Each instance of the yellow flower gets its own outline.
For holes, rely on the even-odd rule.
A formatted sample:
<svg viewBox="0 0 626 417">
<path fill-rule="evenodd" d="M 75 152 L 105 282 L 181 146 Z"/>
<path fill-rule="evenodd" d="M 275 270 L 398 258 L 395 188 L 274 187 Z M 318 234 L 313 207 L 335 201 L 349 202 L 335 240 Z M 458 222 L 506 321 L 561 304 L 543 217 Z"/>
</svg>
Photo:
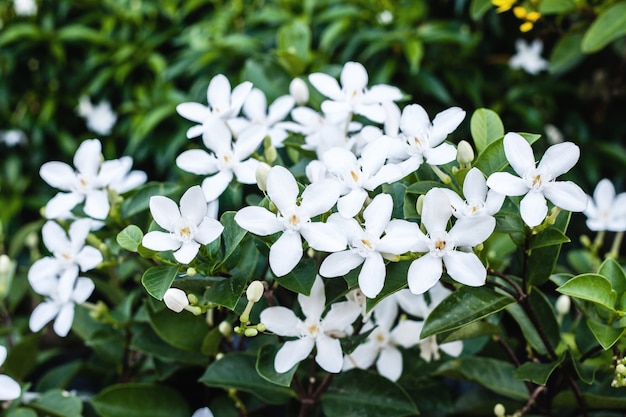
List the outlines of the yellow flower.
<svg viewBox="0 0 626 417">
<path fill-rule="evenodd" d="M 491 0 L 492 4 L 497 7 L 496 11 L 497 13 L 501 13 L 506 11 L 512 8 L 512 7 L 516 2 L 516 0 Z"/>
</svg>

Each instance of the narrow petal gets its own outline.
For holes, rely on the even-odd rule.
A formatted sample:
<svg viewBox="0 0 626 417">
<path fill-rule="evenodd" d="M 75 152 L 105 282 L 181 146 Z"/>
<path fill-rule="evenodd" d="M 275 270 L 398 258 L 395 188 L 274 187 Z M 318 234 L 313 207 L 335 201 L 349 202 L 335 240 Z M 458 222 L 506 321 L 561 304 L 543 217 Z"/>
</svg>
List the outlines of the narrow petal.
<svg viewBox="0 0 626 417">
<path fill-rule="evenodd" d="M 205 217 L 198 227 L 198 229 L 193 239 L 204 245 L 206 245 L 218 238 L 222 233 L 224 229 L 223 225 L 218 221 L 214 219 L 209 217 Z"/>
<path fill-rule="evenodd" d="M 54 221 L 47 221 L 42 228 L 42 239 L 47 249 L 52 252 L 62 251 L 66 251 L 70 249 L 71 243 L 65 231 L 59 224 Z"/>
<path fill-rule="evenodd" d="M 419 322 L 411 320 L 401 320 L 391 333 L 391 336 L 394 343 L 405 348 L 409 348 L 419 343 L 420 339 L 420 334 L 423 326 L 423 322 Z"/>
<path fill-rule="evenodd" d="M 423 139 L 427 135 L 431 125 L 430 120 L 427 113 L 423 107 L 417 104 L 412 104 L 405 107 L 402 112 L 400 123 L 401 130 L 407 135 L 417 137 Z"/>
<path fill-rule="evenodd" d="M 269 263 L 272 270 L 277 277 L 280 277 L 285 275 L 292 271 L 301 259 L 303 254 L 301 237 L 299 233 L 290 231 L 286 231 L 281 236 L 270 248 L 269 259 Z"/>
<path fill-rule="evenodd" d="M 569 171 L 578 162 L 580 155 L 580 150 L 578 146 L 571 142 L 562 142 L 549 147 L 544 154 L 537 168 L 550 173 L 551 178 L 553 179 Z"/>
<path fill-rule="evenodd" d="M 214 112 L 219 113 L 228 110 L 230 106 L 231 88 L 229 80 L 222 74 L 218 74 L 212 78 L 207 89 L 207 100 Z"/>
<path fill-rule="evenodd" d="M 614 186 L 611 181 L 605 178 L 598 182 L 595 189 L 593 194 L 593 198 L 599 212 L 610 210 L 613 205 L 615 198 L 616 194 Z"/>
<path fill-rule="evenodd" d="M 433 148 L 427 149 L 424 152 L 424 157 L 427 163 L 431 165 L 442 165 L 452 161 L 456 159 L 457 149 L 452 145 L 447 143 L 443 143 Z"/>
<path fill-rule="evenodd" d="M 311 289 L 309 296 L 302 294 L 298 294 L 298 301 L 305 316 L 309 319 L 315 321 L 319 321 L 322 314 L 325 308 L 325 289 L 323 281 L 321 277 L 317 276 Z"/>
<path fill-rule="evenodd" d="M 244 81 L 233 89 L 230 99 L 230 107 L 232 115 L 230 116 L 232 117 L 238 114 L 242 106 L 252 89 L 253 85 L 250 81 Z"/>
<path fill-rule="evenodd" d="M 363 213 L 364 222 L 366 231 L 376 237 L 380 237 L 390 221 L 393 208 L 393 202 L 392 197 L 388 194 L 381 193 L 376 196 L 366 208 Z"/>
<path fill-rule="evenodd" d="M 520 196 L 526 194 L 529 190 L 529 188 L 524 180 L 507 172 L 497 172 L 490 175 L 486 182 L 487 186 L 493 190 L 506 196 Z"/>
<path fill-rule="evenodd" d="M 92 178 L 97 177 L 100 168 L 102 155 L 101 150 L 101 144 L 98 139 L 84 140 L 75 153 L 73 160 L 74 165 L 80 173 Z"/>
<path fill-rule="evenodd" d="M 67 336 L 71 328 L 73 322 L 74 314 L 74 303 L 69 302 L 63 305 L 60 310 L 55 320 L 53 325 L 53 329 L 58 336 L 63 337 Z"/>
<path fill-rule="evenodd" d="M 183 243 L 179 249 L 173 253 L 174 258 L 181 264 L 189 264 L 196 256 L 198 252 L 200 247 L 200 243 L 193 241 L 188 241 Z"/>
<path fill-rule="evenodd" d="M 263 207 L 255 206 L 249 206 L 243 208 L 236 213 L 234 219 L 237 224 L 244 229 L 252 233 L 262 236 L 266 236 L 280 231 L 284 229 L 283 223 L 279 221 L 276 215 Z"/>
<path fill-rule="evenodd" d="M 302 323 L 300 319 L 296 316 L 292 310 L 285 307 L 270 307 L 263 310 L 260 315 L 260 320 L 266 327 L 270 331 L 280 336 L 292 337 L 296 337 L 300 336 L 301 331 L 299 327 Z"/>
<path fill-rule="evenodd" d="M 19 384 L 14 380 L 8 376 L 4 375 L 0 375 L 0 401 L 7 401 L 17 399 L 21 394 L 21 388 Z"/>
<path fill-rule="evenodd" d="M 381 255 L 377 252 L 372 252 L 365 260 L 358 279 L 360 289 L 365 296 L 369 298 L 375 298 L 381 291 L 384 285 L 386 274 L 385 264 Z"/>
<path fill-rule="evenodd" d="M 202 189 L 204 193 L 205 201 L 212 201 L 218 199 L 228 186 L 233 178 L 233 172 L 229 170 L 223 170 L 212 176 L 205 178 L 202 183 Z"/>
<path fill-rule="evenodd" d="M 218 169 L 217 164 L 217 159 L 204 150 L 200 149 L 193 149 L 182 152 L 176 159 L 176 165 L 184 171 L 199 175 L 207 175 L 215 173 Z"/>
<path fill-rule="evenodd" d="M 339 340 L 325 335 L 321 335 L 317 337 L 316 342 L 317 353 L 315 359 L 320 367 L 330 373 L 340 373 L 343 363 L 343 354 Z"/>
<path fill-rule="evenodd" d="M 90 297 L 93 292 L 95 288 L 95 284 L 91 279 L 84 277 L 78 277 L 76 281 L 75 287 L 71 298 L 74 303 L 80 304 L 86 301 Z"/>
<path fill-rule="evenodd" d="M 52 187 L 65 191 L 71 191 L 73 184 L 76 180 L 76 173 L 72 167 L 65 163 L 56 161 L 50 161 L 52 162 L 47 162 L 42 165 L 39 172 L 42 179 Z"/>
<path fill-rule="evenodd" d="M 270 169 L 267 180 L 267 192 L 271 200 L 282 214 L 295 206 L 299 191 L 298 186 L 294 177 L 287 169 L 281 166 L 275 166 Z"/>
<path fill-rule="evenodd" d="M 408 271 L 408 282 L 409 288 L 413 294 L 423 294 L 437 283 L 441 277 L 443 271 L 442 260 L 441 258 L 427 254 L 412 262 Z"/>
<path fill-rule="evenodd" d="M 452 214 L 452 210 L 449 199 L 446 193 L 433 187 L 424 197 L 422 213 L 422 223 L 430 234 L 446 230 L 448 221 Z"/>
<path fill-rule="evenodd" d="M 368 119 L 377 123 L 383 123 L 385 119 L 386 114 L 384 108 L 379 104 L 370 104 L 366 105 L 362 104 L 354 107 L 354 112 L 367 118 Z"/>
<path fill-rule="evenodd" d="M 448 275 L 456 281 L 465 285 L 472 286 L 480 286 L 484 285 L 486 278 L 486 269 L 477 256 L 472 252 L 451 251 L 444 255 L 443 259 Z"/>
<path fill-rule="evenodd" d="M 376 323 L 379 327 L 387 331 L 391 330 L 394 323 L 398 316 L 398 303 L 395 298 L 395 297 L 391 296 L 383 299 L 375 306 L 374 311 L 374 315 Z"/>
<path fill-rule="evenodd" d="M 283 96 L 279 97 L 270 105 L 268 110 L 267 121 L 270 126 L 285 119 L 295 104 L 295 100 L 292 96 L 288 95 Z"/>
<path fill-rule="evenodd" d="M 548 209 L 545 197 L 541 192 L 531 191 L 520 201 L 520 213 L 523 220 L 530 227 L 538 226 L 546 217 Z"/>
<path fill-rule="evenodd" d="M 308 224 L 300 230 L 300 232 L 311 248 L 319 251 L 330 252 L 335 252 L 344 250 L 347 245 L 347 240 L 345 235 L 328 223 L 313 222 Z"/>
<path fill-rule="evenodd" d="M 330 310 L 326 315 L 323 321 L 325 331 L 343 331 L 355 322 L 361 313 L 361 308 L 358 303 L 347 301 L 342 302 L 333 303 Z"/>
<path fill-rule="evenodd" d="M 588 197 L 580 187 L 571 181 L 557 181 L 546 184 L 543 189 L 544 196 L 556 206 L 565 210 L 576 212 L 581 212 L 587 207 L 588 201 Z"/>
<path fill-rule="evenodd" d="M 176 110 L 179 115 L 188 120 L 198 123 L 202 123 L 211 117 L 211 110 L 206 106 L 199 103 L 191 102 L 185 102 L 176 106 Z M 199 135 L 194 135 L 192 138 Z"/>
<path fill-rule="evenodd" d="M 430 132 L 429 142 L 431 147 L 435 147 L 444 141 L 448 135 L 454 131 L 458 127 L 465 117 L 466 113 L 465 111 L 458 107 L 452 107 L 437 114 L 432 122 L 432 128 Z"/>
<path fill-rule="evenodd" d="M 288 341 L 281 347 L 277 353 L 274 362 L 274 366 L 277 373 L 285 373 L 307 357 L 312 351 L 316 341 L 312 338 L 302 338 L 297 340 Z"/>
<path fill-rule="evenodd" d="M 321 94 L 334 100 L 343 100 L 343 95 L 340 86 L 336 79 L 327 74 L 323 73 L 314 73 L 309 75 L 308 79 L 315 89 L 317 89 Z"/>
<path fill-rule="evenodd" d="M 419 228 L 418 224 L 399 219 L 395 219 L 390 222 L 385 231 L 385 236 L 382 237 L 376 246 L 377 252 L 400 255 L 412 250 L 419 242 L 420 237 L 425 237 Z"/>
<path fill-rule="evenodd" d="M 376 362 L 376 368 L 381 375 L 392 381 L 397 381 L 401 376 L 403 368 L 403 361 L 401 352 L 397 348 L 391 347 L 386 347 L 381 351 L 377 361 Z"/>
<path fill-rule="evenodd" d="M 175 226 L 181 217 L 178 205 L 172 200 L 163 196 L 151 196 L 149 203 L 151 213 L 155 221 L 159 226 L 168 231 L 174 231 Z"/>
<path fill-rule="evenodd" d="M 343 90 L 348 94 L 352 94 L 353 91 L 360 92 L 367 87 L 368 81 L 368 75 L 364 66 L 357 62 L 349 62 L 345 63 L 340 75 L 340 79 Z"/>
<path fill-rule="evenodd" d="M 320 275 L 327 277 L 335 277 L 342 276 L 354 269 L 364 262 L 364 258 L 351 250 L 343 251 L 332 253 L 324 259 L 319 270 Z"/>
<path fill-rule="evenodd" d="M 196 185 L 189 188 L 182 196 L 180 200 L 180 211 L 181 217 L 188 219 L 193 222 L 194 225 L 199 225 L 206 216 L 207 212 L 207 204 L 201 187 Z"/>
<path fill-rule="evenodd" d="M 402 92 L 398 88 L 388 85 L 382 84 L 372 86 L 366 93 L 364 100 L 368 102 L 372 101 L 378 103 L 383 103 L 397 101 L 402 98 Z"/>
<path fill-rule="evenodd" d="M 53 320 L 59 311 L 59 307 L 53 301 L 47 301 L 49 302 L 44 302 L 36 306 L 32 312 L 29 321 L 29 327 L 32 332 L 37 332 L 43 328 L 46 324 Z"/>
<path fill-rule="evenodd" d="M 203 144 L 210 150 L 219 154 L 231 151 L 232 145 L 232 134 L 225 121 L 219 118 L 216 118 L 211 120 L 209 124 L 205 129 L 202 136 Z"/>
<path fill-rule="evenodd" d="M 98 219 L 105 219 L 108 215 L 110 208 L 107 191 L 103 189 L 98 190 L 94 190 L 87 194 L 85 200 L 85 205 L 83 209 L 86 214 L 93 218 Z"/>
<path fill-rule="evenodd" d="M 503 140 L 505 155 L 511 166 L 520 177 L 523 177 L 526 173 L 535 168 L 535 158 L 531 146 L 523 137 L 516 133 L 510 132 L 505 135 Z"/>
<path fill-rule="evenodd" d="M 142 244 L 145 248 L 156 251 L 161 251 L 174 250 L 179 249 L 182 243 L 172 237 L 170 233 L 166 232 L 157 231 L 153 231 L 147 233 L 142 240 Z"/>
<path fill-rule="evenodd" d="M 463 193 L 467 201 L 480 201 L 485 202 L 488 190 L 485 178 L 482 173 L 479 169 L 474 167 L 475 168 L 470 169 L 465 177 L 463 184 Z"/>
<path fill-rule="evenodd" d="M 246 116 L 254 122 L 258 121 L 259 122 L 264 121 L 266 117 L 267 105 L 267 100 L 265 94 L 260 90 L 256 88 L 253 88 L 248 95 L 243 105 L 243 111 Z"/>
</svg>

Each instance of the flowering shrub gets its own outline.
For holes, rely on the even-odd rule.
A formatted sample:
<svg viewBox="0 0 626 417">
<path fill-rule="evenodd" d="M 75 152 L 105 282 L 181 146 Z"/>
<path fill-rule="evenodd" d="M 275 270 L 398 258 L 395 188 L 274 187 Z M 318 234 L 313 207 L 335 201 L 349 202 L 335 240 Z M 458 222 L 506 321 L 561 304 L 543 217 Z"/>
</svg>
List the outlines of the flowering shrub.
<svg viewBox="0 0 626 417">
<path fill-rule="evenodd" d="M 290 416 L 521 415 L 616 416 L 624 410 L 626 274 L 619 258 L 626 221 L 623 195 L 608 178 L 589 188 L 574 172 L 587 154 L 577 143 L 510 128 L 495 110 L 452 103 L 430 116 L 426 103 L 351 59 L 336 70 L 304 72 L 312 57 L 288 44 L 303 30 L 296 19 L 284 26 L 277 58 L 293 79 L 264 91 L 270 80 L 260 78 L 235 84 L 227 72 L 195 82 L 202 94 L 176 94 L 175 118 L 184 125 L 173 138 L 185 144 L 180 152 L 154 150 L 154 161 L 175 166 L 178 175 L 163 175 L 130 155 L 118 155 L 106 139 L 126 117 L 114 113 L 111 102 L 80 95 L 73 110 L 99 139 L 89 138 L 75 147 L 71 166 L 65 157 L 42 161 L 37 179 L 52 197 L 39 203 L 41 217 L 18 237 L 30 251 L 23 270 L 14 255 L 0 254 L 0 294 L 4 341 L 0 348 L 0 399 L 6 416 L 226 416 L 281 415 Z M 472 1 L 470 6 L 477 18 L 489 7 L 513 11 L 525 31 L 535 30 L 546 14 L 570 13 L 548 0 L 541 2 Z M 533 78 L 555 63 L 541 58 L 542 44 L 517 42 L 518 53 L 508 62 L 513 72 L 522 67 Z M 15 14 L 27 19 L 38 14 L 36 3 L 16 2 Z M 9 130 L 2 137 L 5 145 L 18 146 L 26 140 L 23 132 Z M 581 234 L 583 214 L 595 238 L 570 239 Z M 379 26 L 392 25 L 394 13 L 375 14 Z M 609 252 L 603 247 L 608 232 L 614 238 Z M 143 139 L 127 149 L 139 152 Z M 421 60 L 406 53 L 413 66 Z"/>
</svg>

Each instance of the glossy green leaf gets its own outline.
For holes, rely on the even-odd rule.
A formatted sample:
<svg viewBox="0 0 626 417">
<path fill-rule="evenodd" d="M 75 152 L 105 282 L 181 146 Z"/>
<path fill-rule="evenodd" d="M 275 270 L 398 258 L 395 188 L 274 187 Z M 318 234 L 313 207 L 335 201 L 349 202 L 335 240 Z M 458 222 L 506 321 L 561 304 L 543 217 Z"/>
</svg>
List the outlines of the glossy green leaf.
<svg viewBox="0 0 626 417">
<path fill-rule="evenodd" d="M 485 336 L 493 336 L 501 334 L 501 329 L 497 325 L 484 321 L 474 321 L 448 333 L 440 334 L 441 337 L 440 344 L 447 343 L 458 340 L 465 340 Z"/>
<path fill-rule="evenodd" d="M 494 392 L 509 398 L 520 400 L 526 400 L 528 396 L 528 392 L 523 382 L 515 378 L 514 373 L 515 369 L 514 365 L 508 362 L 496 359 L 485 357 L 474 357 L 468 356 L 446 362 L 438 369 L 437 373 L 445 376 L 460 377 L 479 384 Z"/>
<path fill-rule="evenodd" d="M 224 226 L 222 236 L 224 247 L 223 264 L 236 250 L 245 236 L 247 231 L 239 226 L 234 219 L 236 212 L 229 211 L 223 214 L 220 219 L 220 223 Z"/>
<path fill-rule="evenodd" d="M 407 275 L 411 262 L 404 261 L 402 262 L 391 262 L 387 265 L 385 282 L 381 291 L 375 298 L 368 298 L 366 301 L 366 305 L 367 311 L 372 310 L 381 300 L 407 286 Z"/>
<path fill-rule="evenodd" d="M 472 0 L 470 4 L 470 14 L 472 19 L 477 20 L 481 19 L 486 12 L 493 7 L 491 0 Z"/>
<path fill-rule="evenodd" d="M 619 263 L 615 260 L 611 258 L 607 258 L 600 266 L 598 270 L 598 274 L 602 275 L 610 281 L 612 288 L 616 291 L 618 295 L 624 293 L 626 290 L 626 274 L 624 270 Z"/>
<path fill-rule="evenodd" d="M 160 183 L 152 182 L 144 185 L 136 190 L 134 194 L 124 200 L 121 206 L 121 214 L 124 218 L 128 218 L 143 211 L 147 211 L 149 208 L 149 201 L 152 196 L 170 196 L 180 191 L 181 187 L 180 185 L 172 183 Z"/>
<path fill-rule="evenodd" d="M 545 386 L 550 376 L 565 359 L 565 355 L 563 354 L 555 361 L 549 363 L 527 362 L 523 364 L 514 370 L 514 374 L 517 379 L 524 381 L 530 381 L 535 384 Z"/>
<path fill-rule="evenodd" d="M 9 410 L 6 415 L 6 417 L 37 417 L 37 415 L 35 411 L 31 409 L 27 408 L 17 408 L 13 410 Z"/>
<path fill-rule="evenodd" d="M 585 363 L 581 363 L 578 359 L 574 358 L 571 352 L 568 352 L 571 361 L 574 367 L 576 373 L 582 382 L 590 385 L 595 381 L 595 376 L 596 370 L 600 367 L 597 365 L 592 365 Z M 584 325 L 579 327 L 585 327 Z"/>
<path fill-rule="evenodd" d="M 496 140 L 503 137 L 505 132 L 503 124 L 497 113 L 490 109 L 484 108 L 478 108 L 473 114 L 470 121 L 470 129 L 473 140 L 477 150 L 480 153 L 490 144 Z"/>
<path fill-rule="evenodd" d="M 576 5 L 574 0 L 543 0 L 539 5 L 539 11 L 542 15 L 557 14 L 562 14 L 570 12 L 576 9 Z"/>
<path fill-rule="evenodd" d="M 613 311 L 617 300 L 617 292 L 612 288 L 611 283 L 607 278 L 601 275 L 589 273 L 573 277 L 564 284 L 557 288 L 557 292 L 570 296 L 593 302 Z"/>
<path fill-rule="evenodd" d="M 43 35 L 43 33 L 39 25 L 31 23 L 16 23 L 2 29 L 0 33 L 0 47 L 10 43 L 22 40 L 29 39 L 35 39 Z"/>
<path fill-rule="evenodd" d="M 537 234 L 532 236 L 530 240 L 529 249 L 536 249 L 548 246 L 559 245 L 565 243 L 570 242 L 570 239 L 560 230 L 553 228 L 549 228 L 542 231 Z"/>
<path fill-rule="evenodd" d="M 425 181 L 419 181 L 412 184 L 406 188 L 406 193 L 415 194 L 426 194 L 430 189 L 435 188 L 448 188 L 442 182 L 423 180 Z"/>
<path fill-rule="evenodd" d="M 456 329 L 472 322 L 488 316 L 503 309 L 508 305 L 516 301 L 511 297 L 497 292 L 489 286 L 477 287 L 467 287 L 463 286 L 451 294 L 435 307 L 426 320 L 423 327 L 421 334 L 422 339 L 432 335 Z"/>
<path fill-rule="evenodd" d="M 556 43 L 550 55 L 549 64 L 549 71 L 554 74 L 561 74 L 572 68 L 580 62 L 585 56 L 581 51 L 581 44 L 583 37 L 583 35 L 579 33 L 566 33 Z"/>
<path fill-rule="evenodd" d="M 247 284 L 250 271 L 246 271 L 236 270 L 231 277 L 215 277 L 216 280 L 206 289 L 204 296 L 207 301 L 223 306 L 229 309 L 233 310 L 238 302 Z"/>
<path fill-rule="evenodd" d="M 614 4 L 603 11 L 591 25 L 585 34 L 582 43 L 581 48 L 584 53 L 591 53 L 596 52 L 603 48 L 614 40 L 626 34 L 626 2 L 622 1 Z"/>
<path fill-rule="evenodd" d="M 186 401 L 179 392 L 169 387 L 153 384 L 129 383 L 108 386 L 89 401 L 100 417 L 161 417 L 186 416 L 191 414 Z"/>
<path fill-rule="evenodd" d="M 161 360 L 181 364 L 200 366 L 206 366 L 208 362 L 208 357 L 201 353 L 191 352 L 162 341 L 150 325 L 148 323 L 133 326 L 133 336 L 131 340 L 131 347 L 136 350 L 155 357 Z"/>
<path fill-rule="evenodd" d="M 608 389 L 598 393 L 590 392 L 583 392 L 583 398 L 587 407 L 591 409 L 601 410 L 600 416 L 609 416 L 620 415 L 618 414 L 606 414 L 606 410 L 614 410 L 621 413 L 626 407 L 626 398 L 623 394 L 623 391 L 619 389 Z M 561 391 L 555 398 L 553 404 L 557 407 L 568 407 L 577 409 L 579 407 L 579 403 L 570 389 L 565 391 Z"/>
<path fill-rule="evenodd" d="M 31 407 L 41 412 L 46 416 L 55 417 L 82 417 L 82 411 L 83 405 L 81 400 L 75 395 L 66 395 L 62 389 L 55 389 L 45 392 L 31 403 Z"/>
<path fill-rule="evenodd" d="M 259 375 L 266 380 L 274 384 L 285 387 L 290 387 L 292 379 L 299 366 L 295 366 L 287 372 L 281 373 L 276 372 L 274 365 L 274 360 L 278 350 L 283 346 L 279 344 L 263 345 L 258 353 L 256 364 L 256 369 Z"/>
<path fill-rule="evenodd" d="M 312 258 L 303 258 L 291 272 L 282 277 L 277 278 L 277 282 L 282 286 L 290 290 L 300 294 L 309 295 L 317 274 L 318 268 L 317 263 Z"/>
<path fill-rule="evenodd" d="M 132 252 L 137 252 L 138 248 L 141 243 L 143 238 L 143 234 L 142 230 L 138 227 L 134 225 L 130 225 L 125 228 L 117 235 L 116 240 L 119 245 L 126 250 Z"/>
<path fill-rule="evenodd" d="M 550 246 L 539 247 L 532 250 L 528 258 L 528 281 L 531 285 L 540 286 L 549 280 L 550 275 L 553 273 L 561 248 L 562 244 L 553 244 Z M 551 229 L 558 231 L 564 234 L 567 230 L 571 216 L 571 212 L 563 211 L 559 213 L 554 224 L 550 228 L 543 231 L 544 233 Z M 561 239 L 564 237 L 556 233 L 556 240 Z M 531 243 L 532 246 L 532 238 Z"/>
<path fill-rule="evenodd" d="M 178 265 L 173 266 L 155 266 L 146 270 L 143 275 L 141 281 L 147 292 L 152 296 L 158 300 L 162 300 L 163 296 L 178 274 Z"/>
<path fill-rule="evenodd" d="M 321 397 L 322 408 L 326 417 L 344 417 L 348 416 L 371 417 L 383 416 L 387 417 L 416 415 L 419 411 L 411 398 L 399 385 L 378 374 L 357 369 L 353 369 L 347 372 L 343 372 L 335 377 L 328 389 Z"/>
<path fill-rule="evenodd" d="M 404 46 L 404 50 L 406 58 L 409 63 L 409 69 L 411 74 L 415 74 L 419 71 L 420 65 L 424 55 L 424 46 L 422 42 L 418 39 L 410 39 L 405 42 Z"/>
<path fill-rule="evenodd" d="M 148 307 L 147 309 L 151 327 L 158 336 L 164 341 L 177 348 L 189 351 L 200 351 L 202 346 L 203 341 L 209 329 L 203 316 L 195 316 L 185 311 L 180 313 L 176 313 L 166 308 L 158 310 Z"/>
<path fill-rule="evenodd" d="M 626 328 L 619 328 L 613 327 L 609 325 L 604 324 L 590 318 L 587 318 L 586 322 L 589 328 L 596 338 L 602 347 L 606 350 L 610 349 L 622 336 L 626 332 Z"/>
<path fill-rule="evenodd" d="M 233 352 L 214 362 L 207 367 L 204 374 L 200 377 L 199 381 L 210 387 L 216 387 L 221 389 L 228 388 L 232 388 L 250 393 L 267 403 L 272 404 L 283 404 L 296 396 L 295 392 L 288 388 L 274 384 L 261 377 L 256 370 L 256 356 L 241 352 Z"/>
<path fill-rule="evenodd" d="M 22 337 L 12 348 L 8 353 L 8 355 L 4 364 L 4 373 L 7 373 L 17 380 L 23 380 L 37 365 L 37 357 L 39 350 L 40 334 L 29 334 Z"/>
</svg>

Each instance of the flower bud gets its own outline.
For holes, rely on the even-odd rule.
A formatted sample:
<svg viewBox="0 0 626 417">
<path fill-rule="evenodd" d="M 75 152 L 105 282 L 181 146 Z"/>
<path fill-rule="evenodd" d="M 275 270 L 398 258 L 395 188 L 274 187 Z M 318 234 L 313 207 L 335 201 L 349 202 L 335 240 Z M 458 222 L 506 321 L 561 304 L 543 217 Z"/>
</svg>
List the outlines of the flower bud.
<svg viewBox="0 0 626 417">
<path fill-rule="evenodd" d="M 185 292 L 177 288 L 170 288 L 164 293 L 163 300 L 168 308 L 173 311 L 179 313 L 189 305 L 189 301 Z"/>
<path fill-rule="evenodd" d="M 186 272 L 187 276 L 192 277 L 196 275 L 197 273 L 196 269 L 192 267 L 188 267 Z"/>
<path fill-rule="evenodd" d="M 191 294 L 187 294 L 187 298 L 190 304 L 195 305 L 196 305 L 200 302 L 199 301 L 198 297 L 194 294 L 190 293 Z"/>
<path fill-rule="evenodd" d="M 249 286 L 246 291 L 247 300 L 254 303 L 259 301 L 263 295 L 264 291 L 264 284 L 260 281 L 256 280 L 251 282 Z"/>
<path fill-rule="evenodd" d="M 307 103 L 309 99 L 309 92 L 307 84 L 300 78 L 296 78 L 291 81 L 289 88 L 289 92 L 296 102 L 297 105 L 301 106 Z"/>
<path fill-rule="evenodd" d="M 228 337 L 232 335 L 232 330 L 233 332 L 232 325 L 227 321 L 222 321 L 218 326 L 219 331 L 223 336 Z"/>
<path fill-rule="evenodd" d="M 467 141 L 463 140 L 458 143 L 457 149 L 457 159 L 458 163 L 462 166 L 469 166 L 474 159 L 475 155 L 472 146 Z"/>
<path fill-rule="evenodd" d="M 616 368 L 615 367 L 617 373 L 623 375 L 623 376 L 626 375 L 626 367 L 625 365 L 620 363 L 620 364 L 617 365 Z"/>
<path fill-rule="evenodd" d="M 568 314 L 570 310 L 571 304 L 571 300 L 569 296 L 565 295 L 561 295 L 557 298 L 556 303 L 556 310 L 558 314 L 558 315 L 563 316 Z"/>
<path fill-rule="evenodd" d="M 244 335 L 247 337 L 254 337 L 258 335 L 258 330 L 254 328 L 248 328 L 244 331 Z"/>
<path fill-rule="evenodd" d="M 421 217 L 425 195 L 420 195 L 417 200 L 416 205 L 416 210 L 417 212 Z"/>
<path fill-rule="evenodd" d="M 494 413 L 496 417 L 504 417 L 505 415 L 505 407 L 500 403 L 499 403 L 495 405 L 494 409 Z"/>
<path fill-rule="evenodd" d="M 256 327 L 259 332 L 263 332 L 267 330 L 266 326 L 262 323 L 259 323 Z"/>
<path fill-rule="evenodd" d="M 271 168 L 268 164 L 262 162 L 258 164 L 255 174 L 257 185 L 260 190 L 264 192 L 267 190 L 267 179 L 269 172 Z"/>
</svg>

